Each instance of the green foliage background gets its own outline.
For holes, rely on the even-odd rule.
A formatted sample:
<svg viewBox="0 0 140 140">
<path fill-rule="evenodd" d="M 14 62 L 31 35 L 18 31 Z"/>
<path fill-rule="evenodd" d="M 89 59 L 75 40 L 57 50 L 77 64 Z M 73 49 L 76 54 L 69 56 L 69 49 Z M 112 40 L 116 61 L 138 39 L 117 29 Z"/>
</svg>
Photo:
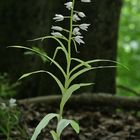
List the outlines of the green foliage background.
<svg viewBox="0 0 140 140">
<path fill-rule="evenodd" d="M 124 3 L 122 10 L 120 24 L 119 36 L 118 49 L 118 61 L 125 65 L 129 68 L 129 71 L 125 70 L 122 68 L 118 68 L 117 84 L 120 84 L 133 89 L 137 91 L 138 92 L 140 92 L 140 45 L 139 47 L 140 41 L 140 0 L 125 0 Z M 126 92 L 119 89 L 117 91 L 119 95 L 131 95 L 131 94 Z"/>
</svg>

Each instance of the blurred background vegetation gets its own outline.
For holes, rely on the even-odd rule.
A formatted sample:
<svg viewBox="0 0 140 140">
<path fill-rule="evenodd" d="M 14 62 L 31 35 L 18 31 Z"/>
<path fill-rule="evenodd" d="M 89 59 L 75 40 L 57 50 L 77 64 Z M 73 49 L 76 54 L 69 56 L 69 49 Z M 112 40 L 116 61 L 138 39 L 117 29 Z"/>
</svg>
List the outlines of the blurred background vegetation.
<svg viewBox="0 0 140 140">
<path fill-rule="evenodd" d="M 140 51 L 140 45 L 139 47 L 140 41 L 140 0 L 125 0 L 122 9 L 120 23 L 119 31 L 118 50 L 118 61 L 120 62 L 129 68 L 129 71 L 123 69 L 119 67 L 118 68 L 117 83 L 118 85 L 122 85 L 126 87 L 130 88 L 140 93 Z M 118 89 L 117 93 L 123 95 L 132 95 L 131 93 L 124 91 L 119 88 Z"/>
</svg>

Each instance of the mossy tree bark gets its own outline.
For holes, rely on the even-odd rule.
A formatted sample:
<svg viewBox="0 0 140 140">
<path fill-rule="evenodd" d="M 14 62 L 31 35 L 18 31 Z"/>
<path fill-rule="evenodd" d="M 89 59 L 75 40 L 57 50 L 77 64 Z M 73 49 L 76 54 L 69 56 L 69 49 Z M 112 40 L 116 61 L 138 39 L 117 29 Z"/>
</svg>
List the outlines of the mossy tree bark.
<svg viewBox="0 0 140 140">
<path fill-rule="evenodd" d="M 6 50 L 6 46 L 15 44 L 22 45 L 31 46 L 35 45 L 37 46 L 44 47 L 51 56 L 55 48 L 55 43 L 52 41 L 46 41 L 42 44 L 38 42 L 32 43 L 26 42 L 26 40 L 42 36 L 49 35 L 51 31 L 52 19 L 55 13 L 67 14 L 67 10 L 64 10 L 63 3 L 67 2 L 64 0 L 59 1 L 53 0 L 43 0 L 39 1 L 35 0 L 23 1 L 19 0 L 19 1 L 14 0 L 10 1 L 6 0 L 1 0 L 0 3 L 0 22 L 0 58 L 1 62 L 0 67 L 1 72 L 7 71 L 15 81 L 22 73 L 45 68 L 48 69 L 54 73 L 59 77 L 62 77 L 56 68 L 52 65 L 47 64 L 43 64 L 35 57 L 31 57 L 23 55 L 23 50 L 7 49 Z M 76 7 L 81 11 L 86 13 L 87 17 L 83 22 L 91 23 L 91 27 L 89 28 L 89 32 L 85 34 L 85 41 L 87 44 L 83 46 L 82 45 L 78 47 L 80 54 L 73 53 L 75 56 L 85 60 L 101 58 L 103 59 L 116 60 L 117 50 L 117 46 L 118 30 L 120 11 L 122 3 L 122 0 L 93 0 L 90 4 L 82 3 L 78 0 Z M 91 92 L 102 92 L 115 93 L 115 83 L 116 69 L 115 68 L 111 69 L 106 69 L 98 70 L 91 72 L 79 78 L 74 82 L 94 82 L 95 86 L 86 88 L 81 92 L 85 90 Z M 23 82 L 24 83 L 20 90 L 21 96 L 32 96 L 50 94 L 57 94 L 58 90 L 57 86 L 53 80 L 49 76 L 43 75 L 34 76 L 28 80 Z M 57 60 L 65 67 L 65 62 L 63 58 L 62 54 L 57 56 Z M 99 65 L 110 65 L 110 63 L 102 63 Z M 62 22 L 61 25 L 67 26 L 67 24 Z M 23 89 L 29 89 L 27 91 Z"/>
</svg>

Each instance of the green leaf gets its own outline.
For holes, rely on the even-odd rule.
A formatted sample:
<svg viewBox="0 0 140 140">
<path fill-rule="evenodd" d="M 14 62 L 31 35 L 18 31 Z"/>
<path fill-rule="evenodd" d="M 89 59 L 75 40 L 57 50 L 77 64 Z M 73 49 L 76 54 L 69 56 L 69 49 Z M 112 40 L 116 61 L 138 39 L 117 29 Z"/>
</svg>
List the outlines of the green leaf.
<svg viewBox="0 0 140 140">
<path fill-rule="evenodd" d="M 74 74 L 73 74 L 69 80 L 69 84 L 76 78 L 80 75 L 91 70 L 99 69 L 104 68 L 115 68 L 117 66 L 99 66 L 97 67 L 85 68 L 81 70 L 80 70 Z"/>
<path fill-rule="evenodd" d="M 56 76 L 51 73 L 47 71 L 46 71 L 48 74 L 52 76 L 57 83 L 60 89 L 62 94 L 64 93 L 64 88 L 62 84 L 58 78 Z"/>
<path fill-rule="evenodd" d="M 100 62 L 109 62 L 117 64 L 121 66 L 122 66 L 128 70 L 128 68 L 120 63 L 116 61 L 104 59 L 98 59 L 86 61 L 82 61 L 82 60 L 76 58 L 72 58 L 72 60 L 79 62 L 81 64 L 79 64 L 73 68 L 70 72 L 70 74 L 74 72 L 76 70 L 82 67 L 83 66 L 85 66 L 86 68 L 90 68 L 93 67 L 89 64 Z"/>
<path fill-rule="evenodd" d="M 70 121 L 71 126 L 76 132 L 78 134 L 80 130 L 79 124 L 75 121 L 73 120 Z"/>
<path fill-rule="evenodd" d="M 62 84 L 58 78 L 56 76 L 49 72 L 44 70 L 38 70 L 40 71 L 36 71 L 28 73 L 27 73 L 21 76 L 19 79 L 20 80 L 29 76 L 33 74 L 42 73 L 46 73 L 50 75 L 52 78 L 53 76 L 53 78 L 57 83 L 63 95 L 64 88 Z"/>
<path fill-rule="evenodd" d="M 20 80 L 34 74 L 42 73 L 46 73 L 46 71 L 42 70 L 38 70 L 40 71 L 36 71 L 28 73 L 22 75 L 19 79 Z"/>
<path fill-rule="evenodd" d="M 73 92 L 79 89 L 80 87 L 80 85 L 76 84 L 73 85 L 66 90 L 66 93 L 64 93 L 60 104 L 60 107 L 63 108 L 65 104 L 71 96 Z"/>
<path fill-rule="evenodd" d="M 50 132 L 53 138 L 53 140 L 57 140 L 58 138 L 58 137 L 57 133 L 53 130 L 51 131 Z"/>
<path fill-rule="evenodd" d="M 59 50 L 62 50 L 64 53 L 67 60 L 68 62 L 68 56 L 67 58 L 68 55 L 67 50 L 64 48 L 60 46 L 61 47 L 58 46 L 55 51 L 54 53 L 53 60 L 54 60 Z"/>
<path fill-rule="evenodd" d="M 64 119 L 60 120 L 60 121 L 57 126 L 57 132 L 58 136 L 60 136 L 63 130 L 70 124 L 70 120 Z"/>
<path fill-rule="evenodd" d="M 63 95 L 60 105 L 61 108 L 63 108 L 65 104 L 69 99 L 74 91 L 78 90 L 79 88 L 85 86 L 89 86 L 93 84 L 94 83 L 81 83 L 79 84 L 75 84 L 68 88 L 64 94 Z"/>
<path fill-rule="evenodd" d="M 57 66 L 64 76 L 65 78 L 66 76 L 66 74 L 62 67 L 54 60 L 47 55 L 43 54 L 40 52 L 34 49 L 22 46 L 8 46 L 11 48 L 17 48 L 29 50 L 34 52 L 38 54 L 43 57 L 44 57 L 49 60 L 54 64 Z"/>
<path fill-rule="evenodd" d="M 38 47 L 32 47 L 32 49 L 36 50 L 42 54 L 47 55 L 47 53 L 42 49 Z M 39 55 L 44 63 L 47 62 L 49 62 L 48 59 L 47 59 L 44 57 Z M 33 54 L 34 54 L 34 53 L 33 52 Z"/>
<path fill-rule="evenodd" d="M 51 114 L 47 114 L 40 122 L 35 129 L 35 130 L 32 136 L 31 140 L 36 140 L 38 136 L 41 132 L 41 130 L 47 126 L 50 120 L 54 118 L 54 117 L 58 117 L 58 114 L 50 113 Z"/>
<path fill-rule="evenodd" d="M 79 133 L 80 129 L 79 124 L 75 121 L 73 120 L 64 119 L 60 120 L 60 121 L 57 126 L 57 131 L 56 131 L 58 135 L 59 136 L 60 136 L 63 130 L 70 124 L 72 128 L 77 132 L 75 133 Z"/>
</svg>

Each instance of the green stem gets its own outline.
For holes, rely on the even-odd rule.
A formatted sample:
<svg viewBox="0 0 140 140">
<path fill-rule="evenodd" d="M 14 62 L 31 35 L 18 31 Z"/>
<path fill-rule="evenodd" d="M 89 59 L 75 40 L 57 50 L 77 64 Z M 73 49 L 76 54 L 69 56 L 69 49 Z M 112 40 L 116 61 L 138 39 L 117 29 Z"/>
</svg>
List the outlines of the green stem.
<svg viewBox="0 0 140 140">
<path fill-rule="evenodd" d="M 69 39 L 68 37 L 68 52 L 67 67 L 66 71 L 65 86 L 65 92 L 66 92 L 69 86 L 70 71 L 71 61 L 71 45 L 73 30 L 73 18 L 74 8 L 75 0 L 73 0 L 72 9 L 71 8 L 70 22 Z M 62 119 L 64 106 L 62 107 L 60 104 L 60 108 L 58 122 L 62 121 L 60 120 Z M 60 140 L 60 137 L 58 137 L 57 140 Z M 62 95 L 63 97 L 63 94 Z"/>
</svg>

